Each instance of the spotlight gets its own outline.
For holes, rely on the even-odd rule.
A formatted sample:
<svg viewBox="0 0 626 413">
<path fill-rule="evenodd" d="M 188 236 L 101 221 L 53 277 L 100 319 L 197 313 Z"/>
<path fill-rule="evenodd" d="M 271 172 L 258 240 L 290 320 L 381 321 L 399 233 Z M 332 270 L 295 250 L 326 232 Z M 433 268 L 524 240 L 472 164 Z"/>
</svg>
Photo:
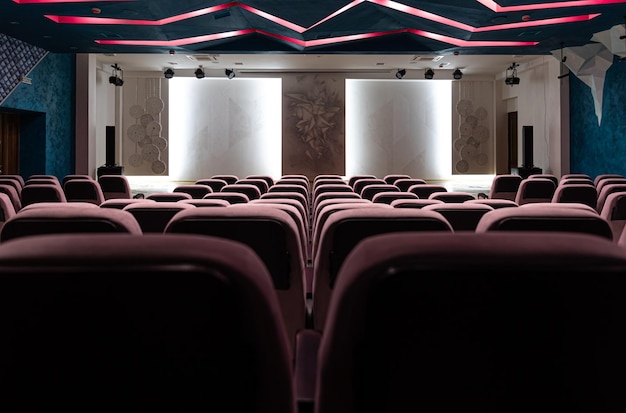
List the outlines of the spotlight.
<svg viewBox="0 0 626 413">
<path fill-rule="evenodd" d="M 396 78 L 401 79 L 406 75 L 406 70 L 404 69 L 400 69 L 395 73 Z"/>
<path fill-rule="evenodd" d="M 435 74 L 433 69 L 429 68 L 425 71 L 424 75 L 425 79 L 433 79 L 434 75 Z"/>
<path fill-rule="evenodd" d="M 226 75 L 228 79 L 233 79 L 236 75 L 234 71 L 235 70 L 229 69 L 225 69 L 225 75 Z"/>
<path fill-rule="evenodd" d="M 462 71 L 461 70 L 457 68 L 453 73 L 453 77 L 455 80 L 459 80 L 462 79 L 463 75 Z"/>
<path fill-rule="evenodd" d="M 194 73 L 196 78 L 199 79 L 201 79 L 205 77 L 205 73 L 202 67 L 202 65 L 200 65 L 195 71 Z"/>
<path fill-rule="evenodd" d="M 506 69 L 506 73 L 505 84 L 510 86 L 517 85 L 520 83 L 520 79 L 517 75 L 517 67 L 520 65 L 514 62 L 513 62 L 511 66 L 510 66 Z"/>
<path fill-rule="evenodd" d="M 173 78 L 175 73 L 171 68 L 167 68 L 164 72 L 164 74 L 165 78 L 169 79 Z"/>
<path fill-rule="evenodd" d="M 113 70 L 112 74 L 109 78 L 109 83 L 114 85 L 115 86 L 119 87 L 123 86 L 124 83 L 123 78 L 123 70 L 116 64 L 110 66 L 114 69 Z M 120 75 L 119 77 L 118 75 L 118 71 Z"/>
</svg>

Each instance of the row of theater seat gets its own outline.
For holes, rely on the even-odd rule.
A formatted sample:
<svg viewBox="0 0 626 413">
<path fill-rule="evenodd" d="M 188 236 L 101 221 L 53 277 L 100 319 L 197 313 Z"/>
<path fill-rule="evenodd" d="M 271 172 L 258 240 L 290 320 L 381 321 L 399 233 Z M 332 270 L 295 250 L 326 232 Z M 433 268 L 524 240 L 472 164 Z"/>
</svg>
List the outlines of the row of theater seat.
<svg viewBox="0 0 626 413">
<path fill-rule="evenodd" d="M 58 236 L 55 241 L 45 240 L 41 243 L 56 243 L 64 248 L 51 249 L 58 258 L 53 268 L 71 267 L 64 255 L 77 248 L 73 245 L 102 232 L 123 232 L 135 236 L 121 237 L 120 246 L 129 246 L 127 253 L 110 254 L 111 265 L 120 273 L 131 268 L 135 249 L 158 249 L 155 245 L 180 242 L 186 245 L 185 237 L 189 236 L 195 242 L 200 238 L 230 239 L 247 246 L 260 261 L 271 283 L 277 303 L 276 312 L 286 336 L 288 357 L 294 369 L 297 400 L 324 406 L 324 396 L 311 390 L 311 382 L 318 383 L 318 393 L 323 391 L 320 382 L 332 382 L 332 378 L 312 379 L 311 370 L 326 378 L 316 361 L 317 350 L 307 355 L 306 349 L 316 349 L 330 327 L 339 322 L 334 317 L 347 316 L 344 311 L 334 314 L 333 303 L 347 268 L 363 260 L 362 256 L 350 264 L 350 257 L 368 240 L 389 232 L 390 239 L 367 249 L 366 255 L 376 256 L 378 250 L 388 251 L 386 244 L 404 246 L 406 241 L 413 248 L 423 243 L 437 245 L 442 251 L 430 253 L 444 261 L 451 258 L 471 261 L 470 255 L 445 248 L 445 244 L 463 246 L 474 254 L 474 245 L 506 243 L 507 256 L 493 258 L 503 266 L 507 259 L 521 260 L 514 251 L 529 249 L 540 255 L 541 250 L 532 250 L 531 238 L 569 243 L 580 240 L 586 243 L 611 244 L 609 251 L 621 257 L 625 248 L 623 243 L 610 241 L 613 237 L 608 221 L 584 204 L 557 205 L 552 203 L 538 203 L 516 208 L 499 208 L 488 205 L 518 206 L 514 201 L 465 199 L 458 193 L 449 193 L 448 203 L 437 199 L 395 199 L 388 203 L 366 199 L 357 194 L 354 187 L 360 180 L 346 182 L 335 176 L 319 177 L 313 182 L 293 176 L 283 177 L 258 198 L 232 204 L 223 202 L 205 204 L 203 200 L 186 197 L 178 202 L 167 198 L 167 193 L 154 194 L 154 199 L 110 199 L 98 205 L 75 202 L 56 204 L 43 202 L 27 206 L 6 222 L 0 233 L 0 248 L 8 249 L 35 240 L 40 233 L 91 232 L 89 237 Z M 451 220 L 432 206 L 455 206 L 472 204 L 485 206 L 480 221 L 472 231 L 455 229 Z M 163 211 L 170 210 L 162 230 L 148 231 L 138 212 Z M 107 265 L 94 261 L 83 260 L 81 268 L 102 271 Z M 554 263 L 565 257 L 546 250 L 545 255 L 554 261 L 549 271 L 559 271 Z M 592 259 L 577 270 L 593 271 L 598 262 Z M 30 258 L 42 258 L 40 266 L 50 266 L 36 248 Z M 112 233 L 99 243 L 118 242 Z M 535 264 L 529 262 L 515 267 L 514 273 Z M 300 184 L 306 189 L 305 196 L 294 188 Z M 323 200 L 317 199 L 325 193 L 337 195 Z M 333 186 L 332 191 L 324 192 L 319 188 L 328 185 Z M 479 268 L 467 262 L 467 270 L 475 271 Z M 157 273 L 162 260 L 154 258 Z M 478 253 L 476 262 L 483 262 L 486 258 Z M 390 267 L 394 275 L 400 261 Z M 417 200 L 400 208 L 398 203 Z M 277 198 L 263 198 L 267 194 L 278 194 Z M 184 264 L 172 264 L 174 268 L 185 268 Z M 320 407 L 321 411 L 353 411 L 349 410 L 330 410 Z M 144 247 L 130 247 L 143 241 Z M 541 274 L 547 268 L 535 268 Z M 485 272 L 502 271 L 502 267 Z M 389 185 L 378 182 L 369 185 Z M 198 208 L 209 205 L 217 208 Z M 335 393 L 331 398 L 343 397 Z M 303 195 L 290 198 L 291 194 Z M 406 191 L 382 191 L 400 193 Z"/>
</svg>

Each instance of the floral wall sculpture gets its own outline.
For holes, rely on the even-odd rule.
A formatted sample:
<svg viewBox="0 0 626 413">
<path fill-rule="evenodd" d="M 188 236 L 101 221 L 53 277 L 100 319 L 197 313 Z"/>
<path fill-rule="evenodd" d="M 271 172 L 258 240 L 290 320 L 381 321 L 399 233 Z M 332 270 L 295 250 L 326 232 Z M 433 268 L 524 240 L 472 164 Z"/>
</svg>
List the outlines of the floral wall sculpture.
<svg viewBox="0 0 626 413">
<path fill-rule="evenodd" d="M 495 169 L 494 158 L 493 110 L 494 104 L 494 95 L 493 82 L 487 81 L 465 81 L 461 82 L 453 82 L 453 105 L 452 162 L 453 174 L 493 174 Z"/>
<path fill-rule="evenodd" d="M 326 74 L 304 74 L 283 77 L 283 115 L 282 174 L 304 174 L 311 178 L 320 174 L 334 174 L 345 175 L 345 121 L 344 117 L 345 95 L 345 78 Z"/>
<path fill-rule="evenodd" d="M 167 89 L 167 80 L 158 78 L 132 78 L 126 77 L 122 89 L 123 97 L 121 138 L 123 163 L 125 175 L 168 175 L 168 128 Z"/>
</svg>

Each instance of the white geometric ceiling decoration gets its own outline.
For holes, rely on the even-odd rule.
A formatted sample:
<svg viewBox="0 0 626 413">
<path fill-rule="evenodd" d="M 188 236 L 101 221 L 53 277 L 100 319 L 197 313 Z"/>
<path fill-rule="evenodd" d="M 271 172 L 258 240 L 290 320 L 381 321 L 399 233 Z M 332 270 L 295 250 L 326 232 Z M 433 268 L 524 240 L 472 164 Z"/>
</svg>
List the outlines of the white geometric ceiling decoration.
<svg viewBox="0 0 626 413">
<path fill-rule="evenodd" d="M 606 72 L 613 63 L 614 53 L 602 43 L 591 43 L 583 46 L 560 49 L 551 51 L 552 55 L 560 60 L 562 55 L 565 61 L 563 62 L 573 74 L 591 88 L 595 111 L 598 121 L 598 125 L 601 125 L 603 90 L 606 74 Z"/>
</svg>

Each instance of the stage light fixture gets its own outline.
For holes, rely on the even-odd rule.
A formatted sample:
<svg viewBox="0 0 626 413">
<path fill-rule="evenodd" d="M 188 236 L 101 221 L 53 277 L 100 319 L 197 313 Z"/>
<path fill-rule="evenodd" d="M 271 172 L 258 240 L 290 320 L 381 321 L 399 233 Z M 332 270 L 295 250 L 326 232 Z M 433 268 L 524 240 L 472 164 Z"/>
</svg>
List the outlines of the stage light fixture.
<svg viewBox="0 0 626 413">
<path fill-rule="evenodd" d="M 167 68 L 164 72 L 164 77 L 168 79 L 170 79 L 174 77 L 175 72 L 171 68 Z"/>
<path fill-rule="evenodd" d="M 397 77 L 395 78 L 402 79 L 406 74 L 406 70 L 404 69 L 398 69 L 398 70 L 395 75 Z"/>
<path fill-rule="evenodd" d="M 517 85 L 520 83 L 520 79 L 517 75 L 517 67 L 520 65 L 514 62 L 506 69 L 505 85 L 511 85 L 509 86 Z"/>
<path fill-rule="evenodd" d="M 112 74 L 109 78 L 109 83 L 114 85 L 115 86 L 119 87 L 123 86 L 124 82 L 123 77 L 123 70 L 119 67 L 117 63 L 113 65 L 110 66 L 113 68 Z"/>
<path fill-rule="evenodd" d="M 236 75 L 234 71 L 235 70 L 229 69 L 225 69 L 225 75 L 226 75 L 228 79 L 233 79 Z"/>
<path fill-rule="evenodd" d="M 200 65 L 195 71 L 194 73 L 196 78 L 199 79 L 201 79 L 205 77 L 205 73 L 202 67 L 202 65 Z"/>
<path fill-rule="evenodd" d="M 453 77 L 455 80 L 459 80 L 462 79 L 463 75 L 462 71 L 461 70 L 457 68 L 453 73 Z"/>
<path fill-rule="evenodd" d="M 424 75 L 425 79 L 433 79 L 435 73 L 433 69 L 429 68 L 425 71 Z"/>
</svg>

